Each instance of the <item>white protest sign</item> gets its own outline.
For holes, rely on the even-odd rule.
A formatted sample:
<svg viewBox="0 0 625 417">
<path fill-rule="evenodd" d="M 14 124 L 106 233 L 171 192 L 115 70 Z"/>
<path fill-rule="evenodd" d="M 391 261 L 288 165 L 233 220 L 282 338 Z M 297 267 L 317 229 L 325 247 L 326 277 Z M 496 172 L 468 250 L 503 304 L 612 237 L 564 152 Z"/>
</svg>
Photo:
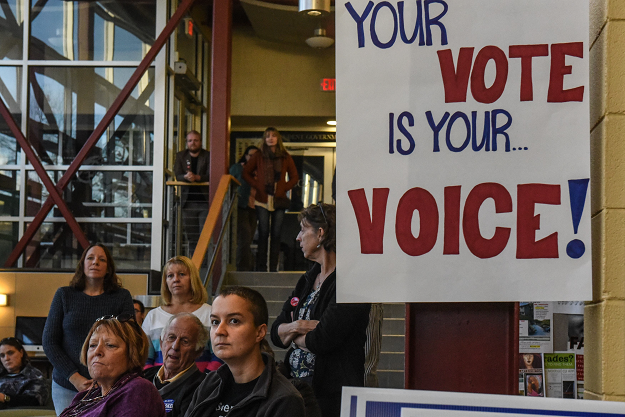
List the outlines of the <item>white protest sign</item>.
<svg viewBox="0 0 625 417">
<path fill-rule="evenodd" d="M 573 401 L 569 399 L 563 399 L 501 395 L 390 389 L 383 389 L 344 387 L 342 393 L 341 417 L 488 417 L 553 416 L 573 417 L 578 416 L 594 417 L 619 416 L 625 415 L 625 403 L 605 401 Z"/>
<path fill-rule="evenodd" d="M 590 196 L 589 190 L 588 3 L 581 0 L 475 0 L 470 2 L 453 0 L 370 1 L 336 1 L 337 133 L 337 297 L 340 302 L 516 301 L 530 299 L 569 301 L 591 299 Z"/>
</svg>

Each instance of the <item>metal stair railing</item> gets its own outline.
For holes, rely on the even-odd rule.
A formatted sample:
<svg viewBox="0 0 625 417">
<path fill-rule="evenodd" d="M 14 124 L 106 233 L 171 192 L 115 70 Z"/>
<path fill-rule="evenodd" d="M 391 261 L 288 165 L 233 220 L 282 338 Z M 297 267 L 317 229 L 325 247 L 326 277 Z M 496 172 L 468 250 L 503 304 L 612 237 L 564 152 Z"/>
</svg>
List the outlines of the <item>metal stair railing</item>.
<svg viewBox="0 0 625 417">
<path fill-rule="evenodd" d="M 208 269 L 202 280 L 204 286 L 211 295 L 213 293 L 213 289 L 209 287 L 210 282 L 215 282 L 213 274 L 218 256 L 221 250 L 221 257 L 222 261 L 228 260 L 229 253 L 227 245 L 222 251 L 223 246 L 223 242 L 231 222 L 232 214 L 237 202 L 237 188 L 240 184 L 233 176 L 226 174 L 221 177 L 215 194 L 210 206 L 208 215 L 202 230 L 192 257 L 193 264 L 200 270 L 206 256 L 210 255 L 210 260 L 208 264 Z M 225 262 L 224 262 L 221 269 L 218 284 L 212 286 L 218 291 L 222 284 L 226 273 Z M 220 231 L 218 237 L 209 254 L 209 250 L 210 242 L 216 230 Z M 217 229 L 217 225 L 221 218 L 221 228 Z"/>
</svg>

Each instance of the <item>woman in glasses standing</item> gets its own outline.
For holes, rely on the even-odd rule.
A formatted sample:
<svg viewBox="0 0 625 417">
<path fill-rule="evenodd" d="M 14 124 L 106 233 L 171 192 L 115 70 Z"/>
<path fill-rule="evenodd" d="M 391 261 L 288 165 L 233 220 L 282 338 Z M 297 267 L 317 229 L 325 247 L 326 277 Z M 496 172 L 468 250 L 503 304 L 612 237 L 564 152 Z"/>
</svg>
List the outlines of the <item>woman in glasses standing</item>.
<svg viewBox="0 0 625 417">
<path fill-rule="evenodd" d="M 281 312 L 272 325 L 271 338 L 275 346 L 288 349 L 284 363 L 288 365 L 290 376 L 311 384 L 323 417 L 339 417 L 340 411 L 342 386 L 364 386 L 366 329 L 369 322 L 370 304 L 336 304 L 336 211 L 334 205 L 320 203 L 308 207 L 299 214 L 301 229 L 297 238 L 305 258 L 315 262 L 314 266 L 300 278 L 294 290 L 283 306 Z"/>
<path fill-rule="evenodd" d="M 69 286 L 59 288 L 54 296 L 44 330 L 43 341 L 44 350 L 53 367 L 52 397 L 57 415 L 68 407 L 76 393 L 89 388 L 93 382 L 86 366 L 80 363 L 81 348 L 90 329 L 98 318 L 109 314 L 116 315 L 124 313 L 135 314 L 131 294 L 121 287 L 121 282 L 116 274 L 114 262 L 107 248 L 101 244 L 94 244 L 84 251 Z"/>
</svg>

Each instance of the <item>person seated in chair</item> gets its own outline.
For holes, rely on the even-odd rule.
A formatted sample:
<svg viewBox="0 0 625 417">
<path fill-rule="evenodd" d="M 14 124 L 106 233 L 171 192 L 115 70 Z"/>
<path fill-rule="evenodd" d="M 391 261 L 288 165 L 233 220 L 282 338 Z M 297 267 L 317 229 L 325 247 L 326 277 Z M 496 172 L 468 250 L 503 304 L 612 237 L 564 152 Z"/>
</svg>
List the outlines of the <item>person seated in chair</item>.
<svg viewBox="0 0 625 417">
<path fill-rule="evenodd" d="M 26 352 L 20 341 L 13 337 L 8 337 L 0 340 L 0 359 L 2 366 L 0 369 L 0 409 L 22 406 L 43 406 L 49 396 L 49 391 L 42 373 L 31 365 Z"/>
<path fill-rule="evenodd" d="M 215 299 L 212 307 L 210 337 L 215 355 L 226 363 L 215 371 L 208 374 L 196 391 L 187 412 L 186 417 L 280 417 L 305 416 L 304 402 L 300 394 L 282 374 L 276 370 L 275 363 L 271 356 L 261 353 L 261 344 L 267 333 L 268 311 L 266 302 L 260 293 L 247 287 L 225 287 Z"/>
<path fill-rule="evenodd" d="M 191 313 L 180 313 L 171 317 L 161 332 L 161 339 L 160 344 L 163 357 L 163 365 L 149 368 L 145 372 L 144 377 L 154 384 L 164 401 L 168 417 L 174 417 L 183 416 L 191 401 L 194 391 L 204 379 L 206 374 L 201 372 L 196 365 L 195 361 L 202 353 L 208 341 L 209 335 L 207 330 L 199 319 Z"/>
</svg>

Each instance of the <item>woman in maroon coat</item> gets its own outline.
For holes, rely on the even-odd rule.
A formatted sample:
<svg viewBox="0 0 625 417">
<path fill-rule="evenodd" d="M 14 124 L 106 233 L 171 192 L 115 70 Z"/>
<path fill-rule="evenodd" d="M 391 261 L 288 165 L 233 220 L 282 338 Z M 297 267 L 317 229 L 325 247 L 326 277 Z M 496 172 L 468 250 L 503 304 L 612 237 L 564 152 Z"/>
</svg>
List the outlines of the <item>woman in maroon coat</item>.
<svg viewBox="0 0 625 417">
<path fill-rule="evenodd" d="M 256 152 L 244 167 L 243 177 L 256 191 L 254 203 L 259 223 L 258 225 L 259 237 L 256 265 L 256 271 L 267 271 L 267 254 L 269 233 L 271 224 L 271 243 L 269 261 L 270 271 L 277 271 L 280 243 L 281 228 L 285 211 L 289 208 L 290 201 L 285 194 L 296 185 L 299 179 L 296 167 L 292 158 L 286 150 L 282 142 L 282 137 L 276 128 L 268 127 L 263 134 L 263 144 L 260 152 Z"/>
</svg>

